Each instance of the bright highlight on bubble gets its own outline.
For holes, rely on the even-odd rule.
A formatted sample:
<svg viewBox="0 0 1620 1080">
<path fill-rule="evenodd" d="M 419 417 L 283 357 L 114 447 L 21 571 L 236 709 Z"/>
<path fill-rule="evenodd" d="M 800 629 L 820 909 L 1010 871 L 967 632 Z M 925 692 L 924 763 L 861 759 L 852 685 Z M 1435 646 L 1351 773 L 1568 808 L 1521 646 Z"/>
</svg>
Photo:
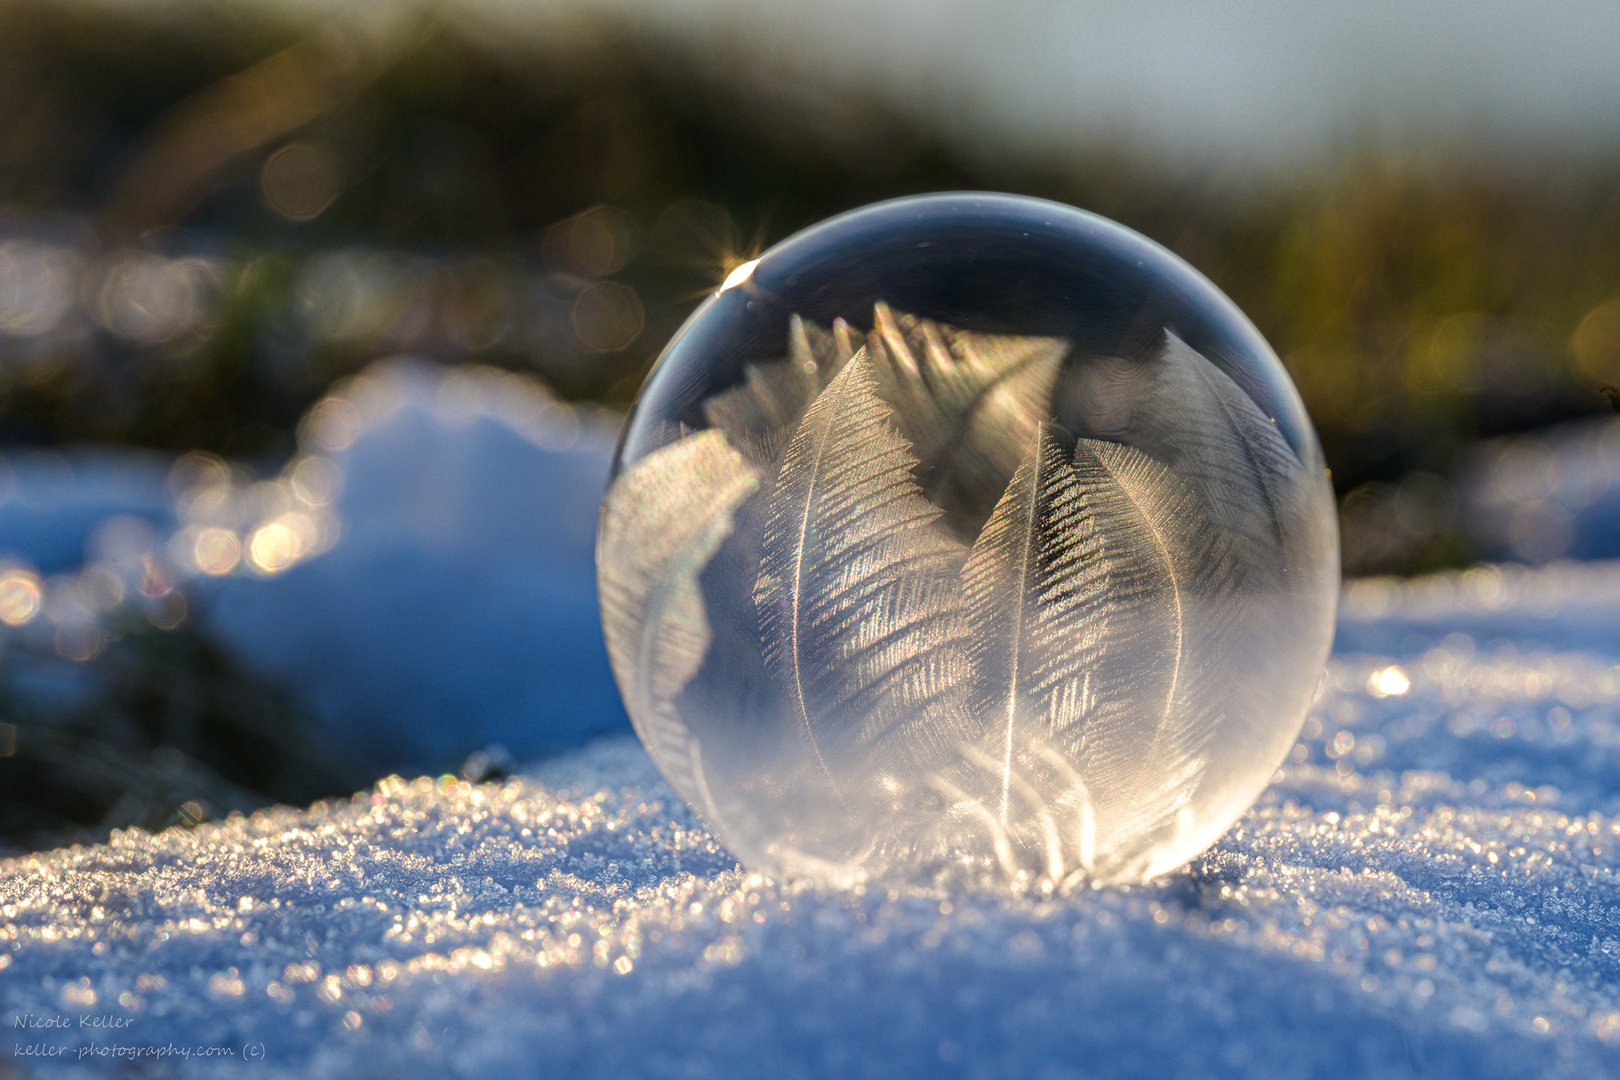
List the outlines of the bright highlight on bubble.
<svg viewBox="0 0 1620 1080">
<path fill-rule="evenodd" d="M 868 879 L 992 878 L 1041 891 L 1144 879 L 1176 868 L 1217 838 L 1251 804 L 1292 747 L 1327 656 L 1338 584 L 1334 507 L 1314 433 L 1278 360 L 1230 301 L 1173 255 L 1119 226 L 1065 206 L 1009 196 L 950 194 L 878 204 L 806 230 L 737 270 L 667 347 L 629 419 L 599 528 L 599 582 L 608 647 L 633 723 L 667 779 L 731 849 L 751 867 L 847 884 Z"/>
</svg>

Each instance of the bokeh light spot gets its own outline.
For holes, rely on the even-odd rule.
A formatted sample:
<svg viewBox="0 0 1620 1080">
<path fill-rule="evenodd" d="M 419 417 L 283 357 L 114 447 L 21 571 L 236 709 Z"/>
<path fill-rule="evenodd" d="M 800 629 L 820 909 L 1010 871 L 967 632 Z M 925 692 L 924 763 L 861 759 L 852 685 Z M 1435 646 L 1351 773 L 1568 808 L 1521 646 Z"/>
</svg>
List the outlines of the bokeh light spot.
<svg viewBox="0 0 1620 1080">
<path fill-rule="evenodd" d="M 215 527 L 198 529 L 192 543 L 192 557 L 197 568 L 205 574 L 218 576 L 230 573 L 238 564 L 241 558 L 241 544 L 237 536 L 232 530 Z"/>
<path fill-rule="evenodd" d="M 303 432 L 309 441 L 320 449 L 335 452 L 347 449 L 359 434 L 361 427 L 361 417 L 353 404 L 342 397 L 331 396 L 320 401 L 309 413 L 303 423 Z"/>
<path fill-rule="evenodd" d="M 297 292 L 307 326 L 313 335 L 333 341 L 374 342 L 386 339 L 398 342 L 413 341 L 426 326 L 434 306 L 431 298 L 436 272 L 434 264 L 425 258 L 393 252 L 346 249 L 312 258 L 298 278 Z"/>
<path fill-rule="evenodd" d="M 199 258 L 168 259 L 155 253 L 127 249 L 111 256 L 100 267 L 94 307 L 98 322 L 112 334 L 139 344 L 153 344 L 173 339 L 196 327 L 207 316 L 223 278 L 222 270 L 212 262 Z"/>
<path fill-rule="evenodd" d="M 159 599 L 173 593 L 176 583 L 175 574 L 168 562 L 154 553 L 150 553 L 140 558 L 137 588 L 140 595 L 149 599 Z"/>
<path fill-rule="evenodd" d="M 633 289 L 616 282 L 598 282 L 580 293 L 573 308 L 572 319 L 576 334 L 587 347 L 600 352 L 611 352 L 627 347 L 640 335 L 644 324 L 644 310 L 639 297 Z"/>
<path fill-rule="evenodd" d="M 58 627 L 55 634 L 55 646 L 59 655 L 68 660 L 81 663 L 92 659 L 99 654 L 106 644 L 106 636 L 99 626 L 92 624 L 69 624 Z"/>
<path fill-rule="evenodd" d="M 150 622 L 160 630 L 175 630 L 184 620 L 188 612 L 188 607 L 184 597 L 179 591 L 170 591 L 159 598 L 148 611 L 147 616 Z"/>
<path fill-rule="evenodd" d="M 248 545 L 248 557 L 254 568 L 272 575 L 286 569 L 298 560 L 303 550 L 302 538 L 287 522 L 279 519 L 254 530 Z"/>
<path fill-rule="evenodd" d="M 41 610 L 42 586 L 39 577 L 26 569 L 13 568 L 0 575 L 0 620 L 11 626 L 23 625 L 32 620 Z"/>
<path fill-rule="evenodd" d="M 330 149 L 316 144 L 295 142 L 278 150 L 267 159 L 261 172 L 260 185 L 267 204 L 276 212 L 289 220 L 306 221 L 317 217 L 336 201 L 343 188 L 345 172 L 341 158 Z"/>
<path fill-rule="evenodd" d="M 73 303 L 79 260 L 78 255 L 69 249 L 12 239 L 0 244 L 0 332 L 19 335 L 39 335 L 54 330 Z"/>
<path fill-rule="evenodd" d="M 1596 306 L 1584 316 L 1572 336 L 1570 343 L 1577 371 L 1595 381 L 1612 381 L 1620 378 L 1620 295 Z"/>
<path fill-rule="evenodd" d="M 564 271 L 586 278 L 602 278 L 620 269 L 634 253 L 635 233 L 630 219 L 621 212 L 608 207 L 595 207 L 551 227 L 547 232 L 542 245 L 547 261 Z"/>
<path fill-rule="evenodd" d="M 322 506 L 331 504 L 341 492 L 343 476 L 340 470 L 324 457 L 312 455 L 298 461 L 291 471 L 291 483 L 296 496 L 312 506 Z"/>
<path fill-rule="evenodd" d="M 231 468 L 216 455 L 200 451 L 192 451 L 184 454 L 170 467 L 169 486 L 171 492 L 178 496 L 199 488 L 227 486 L 231 480 Z"/>
<path fill-rule="evenodd" d="M 1409 678 L 1399 666 L 1391 665 L 1377 671 L 1368 679 L 1368 690 L 1376 697 L 1388 697 L 1404 695 L 1412 687 Z"/>
</svg>

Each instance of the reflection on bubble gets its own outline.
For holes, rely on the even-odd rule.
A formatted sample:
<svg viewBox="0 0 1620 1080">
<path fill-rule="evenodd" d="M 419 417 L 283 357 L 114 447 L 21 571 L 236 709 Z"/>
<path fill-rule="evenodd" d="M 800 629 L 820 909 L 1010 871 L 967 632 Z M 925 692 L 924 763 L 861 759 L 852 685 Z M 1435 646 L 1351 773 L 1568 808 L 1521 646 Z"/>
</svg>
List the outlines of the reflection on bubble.
<svg viewBox="0 0 1620 1080">
<path fill-rule="evenodd" d="M 730 271 L 721 285 L 721 291 L 728 290 L 739 286 L 750 279 L 759 261 L 757 258 L 740 264 Z"/>
<path fill-rule="evenodd" d="M 42 584 L 38 576 L 25 569 L 13 568 L 0 575 L 0 620 L 11 626 L 18 626 L 30 622 L 41 611 L 42 595 Z"/>
<path fill-rule="evenodd" d="M 0 242 L 0 332 L 18 335 L 40 335 L 54 330 L 73 303 L 76 279 L 80 261 L 78 255 L 70 249 L 19 240 Z"/>
</svg>

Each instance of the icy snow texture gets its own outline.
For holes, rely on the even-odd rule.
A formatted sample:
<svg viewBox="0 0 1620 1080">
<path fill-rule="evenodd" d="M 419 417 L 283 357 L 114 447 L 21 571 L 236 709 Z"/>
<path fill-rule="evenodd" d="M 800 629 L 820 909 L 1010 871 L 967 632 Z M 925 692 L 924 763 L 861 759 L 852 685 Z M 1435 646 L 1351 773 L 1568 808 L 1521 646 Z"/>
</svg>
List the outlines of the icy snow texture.
<svg viewBox="0 0 1620 1080">
<path fill-rule="evenodd" d="M 0 862 L 0 1018 L 129 1017 L 128 1028 L 12 1029 L 4 1046 L 149 1045 L 263 1047 L 263 1059 L 166 1059 L 146 1065 L 188 1076 L 518 1075 L 551 1077 L 1142 1076 L 1494 1077 L 1615 1075 L 1620 1053 L 1620 615 L 1555 648 L 1462 634 L 1483 615 L 1528 628 L 1620 581 L 1620 567 L 1587 565 L 1352 587 L 1344 629 L 1351 640 L 1385 627 L 1400 641 L 1384 655 L 1336 654 L 1299 746 L 1259 805 L 1190 869 L 1149 886 L 1056 898 L 799 890 L 742 874 L 674 799 L 634 742 L 611 739 L 501 785 L 389 780 L 350 802 L 274 811 L 188 832 L 118 835 L 111 843 Z M 20 1057 L 24 1071 L 115 1070 L 109 1058 L 52 1065 Z"/>
</svg>

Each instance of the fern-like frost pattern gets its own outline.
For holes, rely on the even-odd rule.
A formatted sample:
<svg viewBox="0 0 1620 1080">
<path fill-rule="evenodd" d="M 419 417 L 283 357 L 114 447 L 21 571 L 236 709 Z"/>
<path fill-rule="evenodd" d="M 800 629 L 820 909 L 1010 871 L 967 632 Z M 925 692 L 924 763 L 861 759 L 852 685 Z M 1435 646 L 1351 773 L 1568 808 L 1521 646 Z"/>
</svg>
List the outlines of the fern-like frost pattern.
<svg viewBox="0 0 1620 1080">
<path fill-rule="evenodd" d="M 967 333 L 875 304 L 870 332 L 792 318 L 784 359 L 746 366 L 739 383 L 701 403 L 707 427 L 646 456 L 615 482 L 603 505 L 601 588 L 609 649 L 636 726 L 675 787 L 707 817 L 720 819 L 694 729 L 715 728 L 709 717 L 681 715 L 681 692 L 712 668 L 706 590 L 722 589 L 730 642 L 759 638 L 758 678 L 747 694 L 779 734 L 752 777 L 730 778 L 726 806 L 752 799 L 761 807 L 732 837 L 767 864 L 839 878 L 970 864 L 1054 886 L 1139 879 L 1172 868 L 1211 838 L 1205 782 L 1258 739 L 1244 740 L 1275 690 L 1252 677 L 1287 680 L 1279 664 L 1255 653 L 1256 630 L 1268 622 L 1305 633 L 1310 619 L 1268 610 L 1323 576 L 1307 506 L 1319 485 L 1271 421 L 1228 375 L 1167 330 L 1159 354 L 1130 381 L 1140 400 L 1102 412 L 1130 423 L 1100 439 L 1063 427 L 1054 414 L 1055 387 L 1073 350 L 1067 340 Z M 735 545 L 726 581 L 704 576 L 723 544 Z M 732 579 L 738 566 L 752 567 L 751 588 Z"/>
<path fill-rule="evenodd" d="M 881 750 L 901 770 L 927 762 L 964 716 L 957 692 L 964 648 L 957 576 L 966 552 L 939 525 L 940 511 L 924 497 L 912 474 L 917 461 L 895 429 L 864 349 L 852 358 L 805 413 L 786 454 L 770 497 L 755 597 L 761 612 L 766 661 L 778 674 L 803 737 L 827 782 L 843 795 L 850 756 Z"/>
<path fill-rule="evenodd" d="M 677 698 L 702 665 L 712 636 L 697 578 L 732 529 L 733 513 L 759 487 L 759 471 L 734 449 L 721 432 L 711 428 L 653 452 L 611 487 L 603 503 L 598 578 L 605 638 L 626 706 L 640 735 L 662 767 L 675 769 L 671 780 L 689 797 L 697 793 L 699 812 L 714 813 L 704 780 L 698 741 L 676 707 Z"/>
</svg>

